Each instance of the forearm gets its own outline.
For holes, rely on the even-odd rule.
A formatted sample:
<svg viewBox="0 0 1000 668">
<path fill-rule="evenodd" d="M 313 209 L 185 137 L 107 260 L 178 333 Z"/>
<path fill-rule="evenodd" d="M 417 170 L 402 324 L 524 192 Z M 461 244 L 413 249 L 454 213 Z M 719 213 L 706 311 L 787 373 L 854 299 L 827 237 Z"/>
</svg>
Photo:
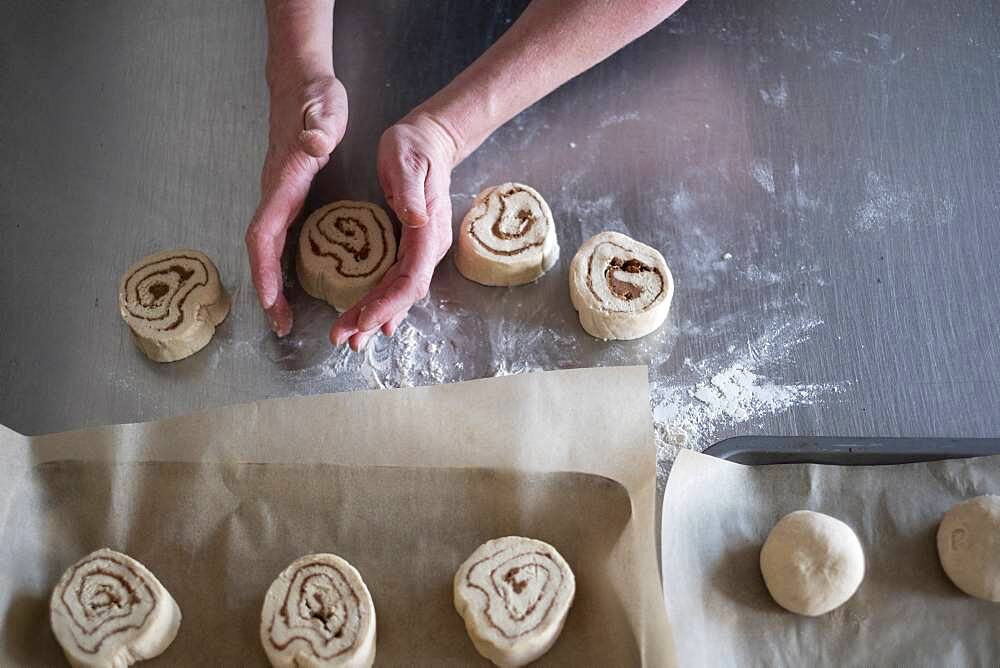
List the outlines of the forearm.
<svg viewBox="0 0 1000 668">
<path fill-rule="evenodd" d="M 334 0 L 266 0 L 266 8 L 268 31 L 268 47 L 266 77 L 271 90 L 285 86 L 300 86 L 316 79 L 333 75 L 332 48 L 332 27 Z"/>
<path fill-rule="evenodd" d="M 686 0 L 631 0 L 627 4 L 616 0 L 534 0 L 513 25 L 493 46 L 442 90 L 417 108 L 415 112 L 424 112 L 443 126 L 456 142 L 457 162 L 463 159 L 505 122 L 559 86 L 607 57 L 657 25 L 679 8 Z"/>
</svg>

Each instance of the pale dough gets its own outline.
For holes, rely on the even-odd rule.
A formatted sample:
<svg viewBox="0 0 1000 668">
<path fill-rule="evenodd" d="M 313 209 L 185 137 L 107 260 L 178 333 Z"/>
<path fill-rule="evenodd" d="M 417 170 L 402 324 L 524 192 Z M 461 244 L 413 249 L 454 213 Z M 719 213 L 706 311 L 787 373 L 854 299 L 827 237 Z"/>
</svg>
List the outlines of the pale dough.
<svg viewBox="0 0 1000 668">
<path fill-rule="evenodd" d="M 262 610 L 260 633 L 262 643 L 271 665 L 277 668 L 367 668 L 373 665 L 376 645 L 376 618 L 373 600 L 358 571 L 345 560 L 335 555 L 322 553 L 303 556 L 287 567 L 268 589 Z"/>
<path fill-rule="evenodd" d="M 140 563 L 126 555 L 104 548 L 91 553 L 77 562 L 66 571 L 53 591 L 50 601 L 50 621 L 55 636 L 71 666 L 93 668 L 124 668 L 138 661 L 155 657 L 162 653 L 176 637 L 181 620 L 181 613 L 175 601 L 155 576 Z"/>
<path fill-rule="evenodd" d="M 516 183 L 507 183 L 482 190 L 461 223 L 455 259 L 456 265 L 462 275 L 471 280 L 489 286 L 512 286 L 532 282 L 541 276 L 557 262 L 559 251 L 555 227 L 551 210 L 540 194 L 531 187 Z"/>
<path fill-rule="evenodd" d="M 982 495 L 955 505 L 944 516 L 937 532 L 937 542 L 939 557 L 944 571 L 957 587 L 971 596 L 1000 603 L 1000 495 Z"/>
<path fill-rule="evenodd" d="M 375 204 L 357 201 L 335 201 L 313 212 L 305 222 L 300 234 L 296 264 L 299 281 L 304 290 L 312 296 L 325 301 L 341 312 L 350 308 L 378 283 L 395 261 L 397 249 L 395 234 L 386 212 Z"/>
<path fill-rule="evenodd" d="M 827 515 L 801 509 L 782 518 L 770 532 L 760 554 L 760 568 L 767 587 L 774 600 L 789 611 L 806 616 L 820 616 L 844 604 L 856 591 L 862 582 L 865 571 L 865 559 L 861 544 L 853 530 L 843 522 Z"/>
<path fill-rule="evenodd" d="M 221 283 L 217 269 L 211 260 L 201 252 L 187 248 L 157 253 L 146 257 L 132 265 L 121 279 L 119 287 L 119 306 L 121 315 L 132 332 L 135 343 L 150 359 L 159 362 L 169 362 L 188 357 L 201 349 L 210 342 L 218 325 L 226 318 L 230 307 L 230 300 Z"/>
<path fill-rule="evenodd" d="M 671 273 L 663 257 L 657 250 L 617 232 L 601 232 L 585 242 L 573 258 L 570 269 L 569 282 L 571 301 L 578 312 L 581 324 L 588 333 L 598 338 L 628 340 L 642 337 L 658 329 L 667 317 L 673 295 L 674 285 Z"/>
<path fill-rule="evenodd" d="M 522 666 L 537 659 L 550 649 L 560 634 L 575 593 L 575 580 L 572 570 L 563 558 L 551 545 L 534 539 L 513 536 L 492 540 L 477 548 L 458 570 L 454 579 L 454 603 L 478 652 L 499 667 Z"/>
</svg>

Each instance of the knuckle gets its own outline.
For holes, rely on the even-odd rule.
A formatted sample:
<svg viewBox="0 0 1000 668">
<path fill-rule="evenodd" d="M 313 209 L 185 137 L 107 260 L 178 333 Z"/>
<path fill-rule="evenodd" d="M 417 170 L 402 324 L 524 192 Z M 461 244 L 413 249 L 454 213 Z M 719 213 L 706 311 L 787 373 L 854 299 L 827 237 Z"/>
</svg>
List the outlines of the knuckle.
<svg viewBox="0 0 1000 668">
<path fill-rule="evenodd" d="M 399 157 L 401 167 L 405 172 L 413 174 L 419 173 L 424 170 L 427 161 L 423 155 L 413 147 L 405 147 Z"/>
<path fill-rule="evenodd" d="M 255 249 L 258 244 L 260 237 L 260 230 L 259 223 L 255 221 L 248 226 L 245 232 L 244 239 L 245 243 L 248 248 Z"/>
</svg>

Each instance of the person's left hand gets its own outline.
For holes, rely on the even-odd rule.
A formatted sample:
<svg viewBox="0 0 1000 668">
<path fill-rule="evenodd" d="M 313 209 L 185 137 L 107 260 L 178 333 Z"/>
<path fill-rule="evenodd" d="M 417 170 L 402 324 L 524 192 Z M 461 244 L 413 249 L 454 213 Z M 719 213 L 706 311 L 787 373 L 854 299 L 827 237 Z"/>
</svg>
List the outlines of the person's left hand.
<svg viewBox="0 0 1000 668">
<path fill-rule="evenodd" d="M 434 269 L 447 252 L 452 242 L 452 211 L 450 195 L 450 179 L 458 154 L 458 141 L 444 125 L 426 113 L 412 113 L 384 132 L 378 148 L 378 176 L 387 201 L 403 224 L 397 260 L 377 285 L 354 306 L 341 315 L 331 328 L 330 339 L 335 346 L 347 342 L 354 351 L 363 349 L 370 338 L 379 332 L 391 336 L 414 303 L 427 295 Z"/>
</svg>

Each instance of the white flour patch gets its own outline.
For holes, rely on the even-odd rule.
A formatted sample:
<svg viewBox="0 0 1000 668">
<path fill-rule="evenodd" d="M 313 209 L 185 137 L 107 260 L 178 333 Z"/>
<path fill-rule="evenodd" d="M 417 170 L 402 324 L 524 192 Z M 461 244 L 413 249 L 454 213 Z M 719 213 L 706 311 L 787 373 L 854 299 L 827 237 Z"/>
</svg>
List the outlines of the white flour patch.
<svg viewBox="0 0 1000 668">
<path fill-rule="evenodd" d="M 752 283 L 761 283 L 771 285 L 781 282 L 784 278 L 783 274 L 765 269 L 756 264 L 750 264 L 745 268 L 744 273 L 748 281 Z"/>
<path fill-rule="evenodd" d="M 689 212 L 694 208 L 695 202 L 693 196 L 682 185 L 678 191 L 671 197 L 670 207 L 673 213 L 679 217 L 683 216 Z"/>
<path fill-rule="evenodd" d="M 803 184 L 803 179 L 798 161 L 793 162 L 791 174 L 793 190 L 794 202 L 795 207 L 799 210 L 814 210 L 820 207 L 820 201 L 810 195 L 806 190 Z"/>
<path fill-rule="evenodd" d="M 760 89 L 759 93 L 765 104 L 777 108 L 782 109 L 786 108 L 789 97 L 787 83 L 785 78 L 782 74 L 778 83 L 772 85 L 766 89 Z"/>
<path fill-rule="evenodd" d="M 866 33 L 866 37 L 870 38 L 876 42 L 879 48 L 883 51 L 888 51 L 892 45 L 892 35 L 885 33 L 880 33 L 872 32 L 870 33 Z"/>
<path fill-rule="evenodd" d="M 775 186 L 773 170 L 769 161 L 763 160 L 753 160 L 750 172 L 755 181 L 768 193 L 773 195 L 775 192 Z"/>
<path fill-rule="evenodd" d="M 868 172 L 865 179 L 865 201 L 858 206 L 855 215 L 855 226 L 859 229 L 867 231 L 876 230 L 883 230 L 890 226 L 910 227 L 914 222 L 913 197 L 908 191 L 898 186 L 886 178 L 874 172 Z"/>
<path fill-rule="evenodd" d="M 495 377 L 508 376 L 542 371 L 545 370 L 541 367 L 529 364 L 523 361 L 508 362 L 507 360 L 500 360 L 497 364 L 492 374 Z"/>
<path fill-rule="evenodd" d="M 908 189 L 884 176 L 871 171 L 865 177 L 865 200 L 855 209 L 854 227 L 862 231 L 880 231 L 892 228 L 905 230 L 928 224 L 943 226 L 953 222 L 955 214 L 954 202 L 947 196 L 932 196 L 920 191 Z"/>
<path fill-rule="evenodd" d="M 827 396 L 844 390 L 840 385 L 822 383 L 818 384 L 778 380 L 770 373 L 789 360 L 792 351 L 809 339 L 812 331 L 823 324 L 819 319 L 802 316 L 789 321 L 774 320 L 760 334 L 699 362 L 685 360 L 685 368 L 678 376 L 661 385 L 654 386 L 654 414 L 658 451 L 658 461 L 665 471 L 681 447 L 701 451 L 740 425 L 759 424 L 766 418 L 782 413 L 794 407 L 812 404 Z"/>
<path fill-rule="evenodd" d="M 609 116 L 605 118 L 600 122 L 599 127 L 603 129 L 615 125 L 621 124 L 628 121 L 639 120 L 640 116 L 637 111 L 634 111 L 621 114 Z"/>
</svg>

